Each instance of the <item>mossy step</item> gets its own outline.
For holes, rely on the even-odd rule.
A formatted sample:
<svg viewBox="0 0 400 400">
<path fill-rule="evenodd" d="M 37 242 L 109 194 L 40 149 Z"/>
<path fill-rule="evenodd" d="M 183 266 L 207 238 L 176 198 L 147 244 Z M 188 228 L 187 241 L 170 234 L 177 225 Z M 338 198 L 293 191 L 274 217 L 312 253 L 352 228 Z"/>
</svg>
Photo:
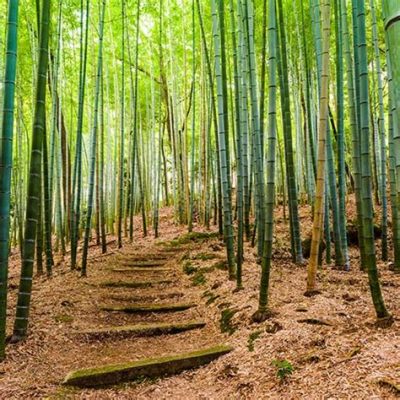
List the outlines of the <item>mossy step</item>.
<svg viewBox="0 0 400 400">
<path fill-rule="evenodd" d="M 169 299 L 176 298 L 185 296 L 183 292 L 169 292 L 163 291 L 162 293 L 152 294 L 134 295 L 136 296 L 128 295 L 111 295 L 107 296 L 107 300 L 111 300 L 125 302 L 152 302 L 158 300 Z"/>
<path fill-rule="evenodd" d="M 151 268 L 153 267 L 145 268 L 138 268 L 135 267 L 131 268 L 115 268 L 111 270 L 112 272 L 127 273 L 133 272 L 137 273 L 150 272 L 148 273 L 167 272 L 172 271 L 171 268 L 164 268 L 160 267 L 156 268 L 157 267 Z"/>
<path fill-rule="evenodd" d="M 83 387 L 92 387 L 116 384 L 123 382 L 132 381 L 136 379 L 149 378 L 155 378 L 164 376 L 177 374 L 185 370 L 196 368 L 209 363 L 217 358 L 230 352 L 234 349 L 231 346 L 223 345 L 212 347 L 192 352 L 155 358 L 151 358 L 115 365 L 109 365 L 93 368 L 78 370 L 69 373 L 62 384 Z"/>
<path fill-rule="evenodd" d="M 167 255 L 158 253 L 141 255 L 125 253 L 120 256 L 121 259 L 128 259 L 136 261 L 140 261 L 159 260 L 167 260 L 168 256 Z"/>
<path fill-rule="evenodd" d="M 90 330 L 78 332 L 78 334 L 86 337 L 95 339 L 115 337 L 140 336 L 156 336 L 166 334 L 174 334 L 190 330 L 202 328 L 207 324 L 203 321 L 187 321 L 189 322 L 177 323 L 159 323 L 143 324 L 119 326 L 115 326 L 93 330 Z"/>
<path fill-rule="evenodd" d="M 162 247 L 160 250 L 161 252 L 166 253 L 172 253 L 181 252 L 187 249 L 183 248 L 185 247 L 178 246 L 174 246 L 176 247 Z"/>
<path fill-rule="evenodd" d="M 130 260 L 126 259 L 128 260 L 124 260 L 123 265 L 134 267 L 151 267 L 162 266 L 166 264 L 166 261 L 164 260 L 141 261 Z"/>
<path fill-rule="evenodd" d="M 192 308 L 197 305 L 193 303 L 171 303 L 167 304 L 163 303 L 164 304 L 133 304 L 120 306 L 108 305 L 99 307 L 104 311 L 120 312 L 131 313 L 137 313 L 160 312 L 172 312 L 183 311 Z"/>
<path fill-rule="evenodd" d="M 170 284 L 174 281 L 170 280 L 154 280 L 152 281 L 108 281 L 100 283 L 99 287 L 108 288 L 144 288 L 151 287 L 157 285 Z"/>
</svg>

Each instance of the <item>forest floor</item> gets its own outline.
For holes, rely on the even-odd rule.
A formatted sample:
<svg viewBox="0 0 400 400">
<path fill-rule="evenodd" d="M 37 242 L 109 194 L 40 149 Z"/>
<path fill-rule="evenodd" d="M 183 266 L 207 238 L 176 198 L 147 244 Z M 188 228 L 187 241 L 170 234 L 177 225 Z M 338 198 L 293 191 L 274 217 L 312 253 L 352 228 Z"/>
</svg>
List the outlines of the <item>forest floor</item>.
<svg viewBox="0 0 400 400">
<path fill-rule="evenodd" d="M 270 305 L 275 314 L 271 319 L 259 324 L 251 323 L 251 316 L 257 308 L 260 271 L 253 249 L 246 242 L 243 279 L 244 291 L 234 292 L 236 282 L 229 281 L 220 263 L 225 259 L 224 247 L 217 237 L 182 244 L 177 252 L 170 255 L 165 266 L 172 269 L 154 279 L 171 279 L 171 283 L 152 288 L 139 289 L 105 288 L 98 287 L 100 282 L 130 278 L 110 269 L 122 267 L 123 256 L 155 254 L 168 242 L 185 234 L 186 228 L 172 224 L 172 209 L 162 209 L 159 239 L 141 237 L 138 231 L 133 242 L 118 250 L 115 241 L 110 244 L 108 255 L 102 256 L 99 248 L 91 247 L 87 278 L 81 278 L 78 271 L 70 271 L 68 257 L 57 261 L 52 278 L 35 277 L 32 301 L 29 336 L 24 342 L 7 346 L 7 360 L 0 365 L 0 399 L 309 399 L 395 399 L 400 395 L 394 388 L 379 381 L 385 380 L 400 385 L 400 278 L 388 270 L 388 263 L 379 263 L 383 293 L 388 307 L 397 320 L 390 328 L 382 329 L 374 325 L 374 315 L 366 274 L 360 271 L 356 248 L 351 248 L 351 272 L 341 272 L 325 266 L 319 273 L 318 284 L 321 294 L 311 298 L 305 297 L 306 267 L 295 266 L 290 259 L 288 229 L 280 207 L 275 214 L 276 229 L 270 291 Z M 224 343 L 235 347 L 232 352 L 203 367 L 174 376 L 94 389 L 79 389 L 62 385 L 63 378 L 72 370 L 185 352 Z M 79 331 L 112 325 L 120 325 L 151 321 L 180 322 L 205 319 L 205 328 L 172 335 L 94 340 L 77 335 Z M 134 296 L 142 302 L 151 296 L 166 297 L 170 294 L 172 299 L 163 302 L 195 302 L 197 307 L 176 313 L 134 315 L 101 311 L 99 306 L 106 304 L 118 305 L 117 297 Z M 19 271 L 19 262 L 16 254 L 11 264 L 8 321 L 10 334 L 14 317 Z M 294 369 L 285 379 L 278 379 L 276 360 L 287 360 Z M 303 236 L 307 235 L 311 228 L 309 207 L 301 207 Z M 128 276 L 138 280 L 144 280 L 141 272 Z"/>
</svg>

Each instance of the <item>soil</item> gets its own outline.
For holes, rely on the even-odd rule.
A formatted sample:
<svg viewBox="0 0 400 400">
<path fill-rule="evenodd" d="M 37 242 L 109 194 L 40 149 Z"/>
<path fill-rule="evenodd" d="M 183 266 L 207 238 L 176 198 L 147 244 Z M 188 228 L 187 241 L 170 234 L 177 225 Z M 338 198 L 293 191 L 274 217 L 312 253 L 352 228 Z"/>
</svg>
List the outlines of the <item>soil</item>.
<svg viewBox="0 0 400 400">
<path fill-rule="evenodd" d="M 360 271 L 357 247 L 350 247 L 351 272 L 339 271 L 325 265 L 318 271 L 318 296 L 304 297 L 306 282 L 306 266 L 296 266 L 291 262 L 289 230 L 281 206 L 276 212 L 274 259 L 271 273 L 270 296 L 271 318 L 259 324 L 252 322 L 251 317 L 257 309 L 260 268 L 256 262 L 255 249 L 245 242 L 245 261 L 243 267 L 243 290 L 235 291 L 235 282 L 227 280 L 227 273 L 221 266 L 225 256 L 223 245 L 217 237 L 177 246 L 179 251 L 168 252 L 165 267 L 171 271 L 147 272 L 133 271 L 125 275 L 111 269 L 124 268 L 122 258 L 159 254 L 166 243 L 186 234 L 187 228 L 172 223 L 173 209 L 162 209 L 160 223 L 160 239 L 144 238 L 138 229 L 132 245 L 127 238 L 122 249 L 118 249 L 114 238 L 110 236 L 109 254 L 103 256 L 98 246 L 91 247 L 87 278 L 81 278 L 79 271 L 70 271 L 68 256 L 56 258 L 53 277 L 35 276 L 28 338 L 23 342 L 7 345 L 7 358 L 0 366 L 0 399 L 306 399 L 396 399 L 399 394 L 390 382 L 398 385 L 400 380 L 400 276 L 389 271 L 389 263 L 379 261 L 382 289 L 388 307 L 395 318 L 395 324 L 385 329 L 376 327 L 366 274 Z M 62 381 L 71 370 L 138 360 L 144 357 L 161 357 L 218 345 L 227 344 L 234 346 L 234 351 L 203 367 L 174 376 L 94 389 L 80 389 L 63 386 Z M 76 332 L 116 325 L 125 325 L 144 322 L 183 322 L 191 320 L 206 320 L 206 327 L 173 335 L 146 337 L 128 337 L 87 340 Z M 165 302 L 196 303 L 197 307 L 170 313 L 129 314 L 101 311 L 99 306 L 128 304 L 133 300 L 139 302 Z M 20 266 L 18 253 L 11 257 L 8 314 L 8 333 L 12 333 Z M 138 289 L 101 287 L 101 282 L 124 280 L 150 280 L 169 279 L 173 283 Z M 307 236 L 311 229 L 310 208 L 302 205 L 300 212 L 303 237 Z M 205 230 L 195 225 L 196 232 Z M 138 218 L 134 226 L 141 226 Z"/>
</svg>

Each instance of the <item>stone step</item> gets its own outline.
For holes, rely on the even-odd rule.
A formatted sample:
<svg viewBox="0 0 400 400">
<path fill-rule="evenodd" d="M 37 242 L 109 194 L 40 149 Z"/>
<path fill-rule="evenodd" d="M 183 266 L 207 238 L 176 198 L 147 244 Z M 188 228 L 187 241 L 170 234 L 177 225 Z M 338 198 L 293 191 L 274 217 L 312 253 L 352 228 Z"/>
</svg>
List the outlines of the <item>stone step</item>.
<svg viewBox="0 0 400 400">
<path fill-rule="evenodd" d="M 221 356 L 230 352 L 234 349 L 226 344 L 186 353 L 155 358 L 142 359 L 137 361 L 114 365 L 109 365 L 73 371 L 68 374 L 62 384 L 80 387 L 93 387 L 116 384 L 124 382 L 132 381 L 139 378 L 155 378 L 164 376 L 177 374 L 185 370 L 196 368 L 209 363 Z"/>
<path fill-rule="evenodd" d="M 160 304 L 154 303 L 149 304 L 140 304 L 116 305 L 111 305 L 99 306 L 102 311 L 120 312 L 129 313 L 139 313 L 162 312 L 172 312 L 183 311 L 197 306 L 193 303 L 164 303 Z"/>
<path fill-rule="evenodd" d="M 158 260 L 138 261 L 132 260 L 126 259 L 128 260 L 124 260 L 121 264 L 125 265 L 123 266 L 136 267 L 140 267 L 144 268 L 147 267 L 151 267 L 162 266 L 166 264 L 166 261 L 164 260 Z"/>
<path fill-rule="evenodd" d="M 165 247 L 165 246 L 161 248 L 160 247 L 160 251 L 165 254 L 165 253 L 168 254 L 181 252 L 186 250 L 186 248 L 179 246 L 169 247 Z"/>
<path fill-rule="evenodd" d="M 117 268 L 111 269 L 112 272 L 123 273 L 133 273 L 131 272 L 138 273 L 145 273 L 149 272 L 150 273 L 167 272 L 171 272 L 173 270 L 170 268 L 155 267 L 141 268 L 133 267 L 131 268 Z"/>
<path fill-rule="evenodd" d="M 77 335 L 83 336 L 88 339 L 99 339 L 119 337 L 142 336 L 157 336 L 167 334 L 174 334 L 190 330 L 202 328 L 207 324 L 203 321 L 187 321 L 189 322 L 175 323 L 162 323 L 164 322 L 156 323 L 142 324 L 119 326 L 114 326 L 77 332 Z"/>
<path fill-rule="evenodd" d="M 134 253 L 130 254 L 128 253 L 124 253 L 126 254 L 122 254 L 119 258 L 121 259 L 128 260 L 140 261 L 159 260 L 166 260 L 169 258 L 168 255 L 160 253 L 146 254 L 142 255 Z"/>
<path fill-rule="evenodd" d="M 106 300 L 112 300 L 122 302 L 153 302 L 159 300 L 176 298 L 183 297 L 185 293 L 179 292 L 173 292 L 163 291 L 162 293 L 154 294 L 150 294 L 130 295 L 122 295 L 124 294 L 116 295 L 108 295 Z"/>
<path fill-rule="evenodd" d="M 158 285 L 164 285 L 173 283 L 173 281 L 171 280 L 154 280 L 150 281 L 107 281 L 100 283 L 99 287 L 108 288 L 143 288 L 152 287 Z"/>
</svg>

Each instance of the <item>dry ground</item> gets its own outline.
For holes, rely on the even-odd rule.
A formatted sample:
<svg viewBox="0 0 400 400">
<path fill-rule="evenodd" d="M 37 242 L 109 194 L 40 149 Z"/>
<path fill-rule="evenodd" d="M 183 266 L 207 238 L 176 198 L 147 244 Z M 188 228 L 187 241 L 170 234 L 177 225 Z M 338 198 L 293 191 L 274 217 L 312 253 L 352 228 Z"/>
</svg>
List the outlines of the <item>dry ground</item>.
<svg viewBox="0 0 400 400">
<path fill-rule="evenodd" d="M 140 238 L 138 233 L 133 244 L 117 251 L 115 242 L 109 246 L 111 255 L 102 256 L 97 248 L 92 248 L 87 278 L 81 278 L 78 272 L 69 270 L 67 257 L 54 268 L 54 277 L 35 277 L 32 304 L 30 334 L 25 342 L 7 346 L 7 360 L 0 365 L 0 399 L 239 399 L 393 399 L 400 395 L 391 388 L 376 382 L 383 377 L 400 382 L 400 277 L 389 273 L 387 263 L 379 263 L 383 292 L 388 306 L 397 320 L 392 327 L 382 330 L 373 325 L 374 315 L 365 274 L 359 271 L 356 248 L 351 249 L 352 271 L 347 273 L 324 267 L 319 273 L 319 287 L 321 294 L 312 298 L 304 297 L 306 268 L 294 266 L 290 260 L 288 231 L 280 208 L 276 214 L 277 225 L 270 297 L 271 307 L 276 314 L 272 319 L 261 324 L 251 324 L 250 317 L 256 309 L 260 270 L 251 248 L 246 244 L 244 270 L 244 290 L 234 293 L 235 283 L 227 280 L 227 272 L 216 268 L 204 271 L 205 282 L 194 286 L 192 280 L 182 269 L 185 262 L 201 268 L 211 266 L 225 257 L 224 249 L 217 239 L 187 245 L 176 257 L 171 255 L 167 265 L 173 268 L 167 274 L 174 282 L 164 287 L 145 289 L 109 289 L 96 287 L 100 281 L 117 280 L 121 274 L 112 273 L 109 268 L 121 266 L 121 254 L 145 254 L 157 252 L 161 245 L 151 237 Z M 207 366 L 172 377 L 93 390 L 68 388 L 60 384 L 69 370 L 183 352 L 220 343 L 232 344 L 236 350 Z M 166 336 L 89 341 L 75 335 L 79 330 L 110 325 L 120 325 L 140 321 L 180 321 L 203 318 L 208 324 L 204 329 Z M 177 299 L 198 304 L 196 308 L 177 313 L 139 316 L 112 314 L 99 311 L 100 304 L 118 304 L 113 295 L 130 295 L 142 298 L 168 292 L 183 293 Z M 185 233 L 185 229 L 171 223 L 171 209 L 162 211 L 159 242 L 173 239 Z M 19 263 L 14 255 L 11 270 L 8 318 L 10 333 L 15 311 Z M 272 360 L 288 360 L 294 367 L 293 373 L 284 381 L 279 380 Z M 232 319 L 227 325 L 233 333 L 220 333 L 221 312 L 232 311 Z M 309 208 L 303 207 L 301 212 L 303 234 L 310 230 Z M 194 260 L 199 253 L 213 254 L 211 260 Z M 299 321 L 306 319 L 318 319 L 325 325 L 314 325 Z M 254 351 L 249 350 L 249 336 L 254 338 Z M 143 281 L 143 276 L 130 274 Z"/>
</svg>

